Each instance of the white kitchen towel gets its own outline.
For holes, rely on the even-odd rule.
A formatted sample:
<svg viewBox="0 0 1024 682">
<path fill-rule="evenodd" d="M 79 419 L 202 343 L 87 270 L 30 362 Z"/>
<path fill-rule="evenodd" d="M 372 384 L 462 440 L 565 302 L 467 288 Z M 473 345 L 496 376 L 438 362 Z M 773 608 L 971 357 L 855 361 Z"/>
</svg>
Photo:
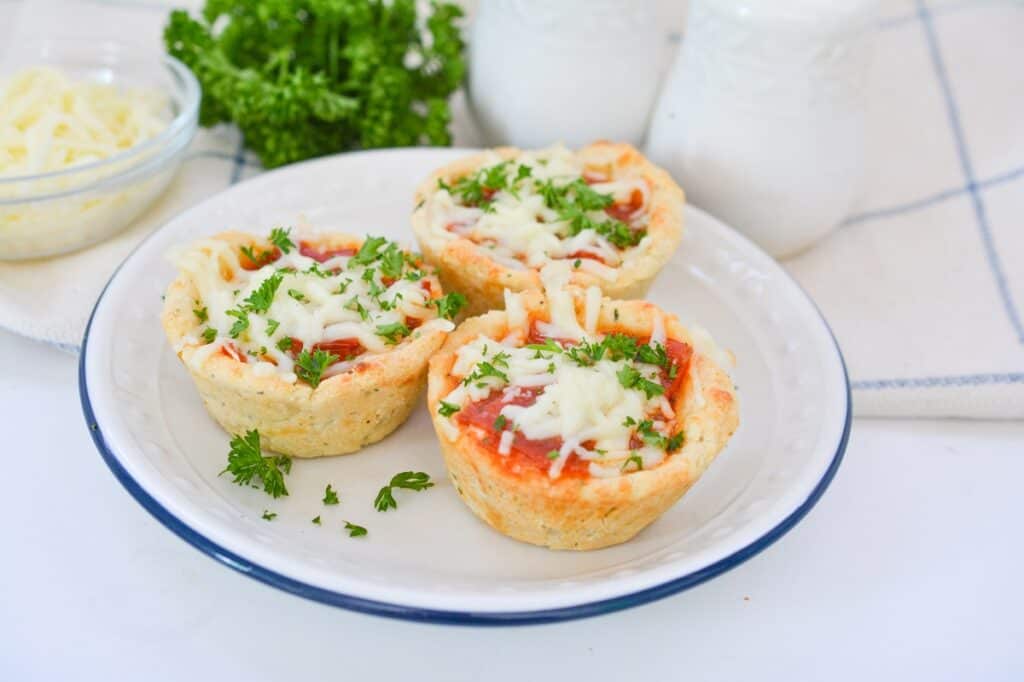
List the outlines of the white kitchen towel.
<svg viewBox="0 0 1024 682">
<path fill-rule="evenodd" d="M 1024 223 L 1024 82 L 1020 69 L 1024 61 L 1024 5 L 1014 1 L 938 1 L 888 0 L 877 30 L 878 53 L 869 88 L 869 184 L 860 208 L 833 234 L 807 252 L 784 263 L 818 303 L 837 335 L 849 366 L 857 416 L 1024 418 Z M 0 265 L 0 326 L 75 350 L 93 301 L 116 265 L 145 234 L 188 206 L 260 170 L 254 159 L 242 151 L 236 131 L 223 128 L 200 132 L 171 190 L 129 231 L 114 241 L 75 255 L 39 263 Z M 159 46 L 159 34 L 170 3 L 153 0 L 61 3 L 35 0 L 25 4 L 15 30 L 27 34 L 126 35 Z M 469 146 L 480 143 L 460 101 L 456 107 L 456 143 Z M 10 17 L 18 3 L 0 0 L 0 11 Z"/>
</svg>

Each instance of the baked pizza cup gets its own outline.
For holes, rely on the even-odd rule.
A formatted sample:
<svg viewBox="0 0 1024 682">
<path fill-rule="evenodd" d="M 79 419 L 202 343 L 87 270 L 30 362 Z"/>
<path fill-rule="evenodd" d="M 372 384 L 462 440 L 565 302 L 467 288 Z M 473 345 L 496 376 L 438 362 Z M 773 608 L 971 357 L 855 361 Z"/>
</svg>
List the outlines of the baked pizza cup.
<svg viewBox="0 0 1024 682">
<path fill-rule="evenodd" d="M 539 272 L 548 262 L 565 261 L 572 269 L 571 283 L 580 287 L 597 286 L 608 297 L 622 299 L 643 298 L 655 277 L 676 250 L 682 235 L 683 192 L 665 171 L 655 166 L 630 145 L 598 141 L 574 153 L 562 146 L 531 152 L 505 146 L 463 159 L 439 169 L 426 179 L 416 191 L 412 225 L 426 261 L 437 268 L 443 285 L 468 296 L 468 315 L 503 308 L 503 290 L 522 291 L 541 288 Z"/>
<path fill-rule="evenodd" d="M 166 291 L 162 322 L 168 339 L 192 377 L 210 415 L 233 435 L 257 428 L 267 449 L 292 456 L 311 457 L 351 453 L 388 435 L 408 418 L 424 385 L 428 358 L 442 346 L 463 299 L 457 294 L 444 295 L 434 271 L 387 239 L 333 234 L 293 240 L 289 230 L 275 229 L 267 239 L 230 231 L 197 242 L 173 255 L 180 272 Z"/>
<path fill-rule="evenodd" d="M 732 357 L 716 348 L 706 332 L 687 328 L 649 302 L 611 300 L 592 288 L 587 293 L 562 291 L 509 293 L 507 308 L 464 321 L 431 360 L 428 381 L 428 405 L 453 485 L 470 509 L 493 528 L 515 539 L 556 549 L 590 550 L 615 545 L 631 539 L 675 503 L 701 476 L 739 425 L 733 382 L 722 368 Z"/>
</svg>

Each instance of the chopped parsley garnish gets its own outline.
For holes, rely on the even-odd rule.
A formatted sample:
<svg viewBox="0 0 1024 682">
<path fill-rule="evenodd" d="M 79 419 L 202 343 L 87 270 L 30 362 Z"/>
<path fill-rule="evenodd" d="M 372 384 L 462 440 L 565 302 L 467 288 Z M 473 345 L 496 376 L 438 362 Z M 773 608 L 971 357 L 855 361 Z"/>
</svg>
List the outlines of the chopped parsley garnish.
<svg viewBox="0 0 1024 682">
<path fill-rule="evenodd" d="M 633 367 L 626 365 L 616 373 L 621 385 L 625 388 L 630 389 L 634 389 L 642 391 L 648 399 L 664 394 L 664 388 L 662 385 L 645 378 L 638 370 Z"/>
<path fill-rule="evenodd" d="M 397 509 L 397 503 L 392 493 L 392 489 L 397 488 L 419 491 L 424 490 L 434 485 L 427 473 L 407 471 L 394 475 L 389 484 L 381 488 L 375 500 L 374 505 L 378 512 L 382 512 L 392 509 Z"/>
<path fill-rule="evenodd" d="M 262 519 L 269 521 L 271 521 L 277 517 L 277 513 L 271 512 L 265 509 L 262 515 Z"/>
<path fill-rule="evenodd" d="M 278 227 L 272 229 L 269 237 L 269 241 L 279 248 L 285 255 L 297 246 L 290 240 L 289 236 L 291 232 L 291 228 L 286 229 Z"/>
<path fill-rule="evenodd" d="M 550 460 L 555 460 L 559 458 L 560 454 L 558 450 L 552 450 L 547 453 L 547 458 Z"/>
<path fill-rule="evenodd" d="M 349 537 L 355 537 L 365 536 L 368 534 L 368 530 L 364 527 L 345 521 L 345 530 L 349 531 Z"/>
<path fill-rule="evenodd" d="M 493 424 L 495 430 L 502 431 L 505 427 L 507 422 L 507 418 L 503 415 L 499 414 L 495 420 Z"/>
<path fill-rule="evenodd" d="M 369 318 L 369 313 L 363 305 L 359 301 L 357 296 L 353 296 L 353 298 L 344 305 L 344 308 L 351 311 L 357 312 L 363 322 Z"/>
<path fill-rule="evenodd" d="M 535 350 L 537 352 L 534 357 L 538 359 L 544 357 L 539 354 L 543 352 L 559 353 L 563 352 L 563 348 L 556 342 L 552 339 L 546 338 L 543 344 L 527 344 L 525 347 L 531 350 Z"/>
<path fill-rule="evenodd" d="M 202 333 L 202 336 L 206 343 L 212 343 L 215 339 L 217 335 L 217 331 L 213 328 L 207 326 Z"/>
<path fill-rule="evenodd" d="M 339 357 L 329 352 L 317 349 L 312 354 L 306 349 L 302 349 L 295 361 L 295 371 L 297 376 L 315 389 L 320 384 L 323 371 L 332 364 L 338 361 Z"/>
<path fill-rule="evenodd" d="M 450 417 L 462 408 L 459 406 L 442 400 L 439 401 L 438 414 L 446 418 Z"/>
<path fill-rule="evenodd" d="M 466 297 L 462 294 L 458 292 L 452 292 L 428 302 L 429 304 L 435 306 L 440 317 L 450 320 L 454 319 L 467 303 Z"/>
<path fill-rule="evenodd" d="M 321 521 L 321 517 L 318 515 L 311 520 L 311 524 L 312 523 L 316 525 L 322 525 Z"/>
<path fill-rule="evenodd" d="M 279 272 L 274 272 L 271 276 L 264 280 L 244 301 L 241 308 L 249 312 L 260 313 L 264 313 L 270 308 L 277 290 L 283 279 L 283 274 Z"/>
<path fill-rule="evenodd" d="M 390 242 L 380 258 L 381 266 L 381 272 L 383 276 L 393 280 L 397 280 L 401 276 L 405 261 L 403 254 L 396 243 Z"/>
<path fill-rule="evenodd" d="M 673 452 L 681 447 L 684 437 L 682 430 L 670 437 L 664 436 L 653 428 L 653 422 L 650 420 L 643 420 L 638 423 L 637 431 L 645 443 L 669 452 Z"/>
<path fill-rule="evenodd" d="M 486 377 L 491 376 L 498 378 L 506 383 L 510 382 L 508 376 L 503 372 L 497 369 L 491 362 L 480 361 L 473 372 L 462 380 L 465 385 L 480 381 Z"/>
<path fill-rule="evenodd" d="M 306 302 L 307 300 L 306 296 L 301 292 L 295 289 L 291 288 L 287 290 L 288 296 L 299 302 Z"/>
<path fill-rule="evenodd" d="M 202 306 L 203 307 L 197 307 L 192 310 L 194 314 L 200 323 L 204 323 L 208 321 L 208 311 L 206 307 Z M 195 304 L 198 306 L 198 300 Z"/>
<path fill-rule="evenodd" d="M 278 349 L 282 352 L 287 352 L 292 349 L 293 344 L 293 340 L 290 336 L 286 336 L 280 339 L 279 339 L 276 345 Z"/>
<path fill-rule="evenodd" d="M 349 279 L 345 279 L 340 281 L 337 288 L 334 293 L 337 295 L 341 295 L 345 293 L 348 287 L 353 281 Z"/>
<path fill-rule="evenodd" d="M 369 265 L 378 259 L 378 251 L 388 243 L 387 238 L 368 236 L 358 251 L 349 262 L 359 265 Z"/>
<path fill-rule="evenodd" d="M 231 440 L 227 467 L 219 474 L 232 473 L 233 482 L 239 485 L 253 485 L 253 479 L 259 479 L 265 492 L 275 498 L 289 495 L 283 477 L 291 471 L 291 459 L 286 456 L 263 456 L 261 449 L 259 430 L 250 430 L 243 436 L 234 435 Z"/>
<path fill-rule="evenodd" d="M 304 272 L 305 274 L 309 274 L 317 277 L 322 279 L 330 277 L 332 273 L 322 270 L 319 263 L 314 261 Z"/>
<path fill-rule="evenodd" d="M 641 456 L 637 453 L 633 452 L 625 461 L 620 469 L 624 470 L 629 467 L 630 463 L 635 464 L 637 470 L 643 470 L 643 461 Z"/>
<path fill-rule="evenodd" d="M 335 505 L 339 504 L 339 498 L 336 491 L 332 487 L 330 483 L 326 487 L 324 497 L 322 501 L 324 505 Z"/>
<path fill-rule="evenodd" d="M 250 261 L 255 265 L 259 267 L 268 262 L 273 258 L 273 253 L 270 251 L 265 251 L 255 252 L 252 246 L 241 246 L 240 250 L 246 257 Z"/>
<path fill-rule="evenodd" d="M 409 328 L 404 323 L 393 323 L 389 324 L 376 326 L 376 333 L 386 339 L 388 344 L 394 345 L 400 342 L 402 339 L 410 334 Z"/>
<path fill-rule="evenodd" d="M 581 268 L 582 260 L 578 258 L 573 262 L 573 267 L 576 269 Z"/>
<path fill-rule="evenodd" d="M 267 318 L 266 331 L 267 336 L 272 336 L 276 331 L 280 325 L 279 321 L 272 319 Z"/>
<path fill-rule="evenodd" d="M 235 318 L 235 321 L 229 331 L 229 336 L 236 338 L 243 332 L 248 329 L 249 325 L 248 313 L 243 308 L 227 310 L 225 314 Z"/>
</svg>

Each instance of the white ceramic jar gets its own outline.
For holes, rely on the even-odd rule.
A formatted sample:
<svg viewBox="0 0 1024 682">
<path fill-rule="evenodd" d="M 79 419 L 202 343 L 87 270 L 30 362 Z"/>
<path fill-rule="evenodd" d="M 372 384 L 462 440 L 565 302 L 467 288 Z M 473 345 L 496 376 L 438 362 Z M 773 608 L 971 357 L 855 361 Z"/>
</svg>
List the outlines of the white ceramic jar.
<svg viewBox="0 0 1024 682">
<path fill-rule="evenodd" d="M 624 0 L 486 0 L 480 2 L 470 35 L 468 92 L 471 108 L 488 143 L 540 148 L 560 141 L 575 147 L 600 139 L 641 144 L 659 84 L 658 59 L 666 41 L 666 29 L 658 25 L 655 2 Z"/>
<path fill-rule="evenodd" d="M 743 231 L 774 256 L 786 256 L 801 251 L 836 227 L 853 205 L 860 191 L 864 167 L 864 86 L 878 4 L 876 0 L 780 0 L 771 3 L 754 0 L 693 0 L 684 41 L 653 116 L 647 151 L 654 161 L 668 168 L 683 185 L 689 200 Z"/>
</svg>

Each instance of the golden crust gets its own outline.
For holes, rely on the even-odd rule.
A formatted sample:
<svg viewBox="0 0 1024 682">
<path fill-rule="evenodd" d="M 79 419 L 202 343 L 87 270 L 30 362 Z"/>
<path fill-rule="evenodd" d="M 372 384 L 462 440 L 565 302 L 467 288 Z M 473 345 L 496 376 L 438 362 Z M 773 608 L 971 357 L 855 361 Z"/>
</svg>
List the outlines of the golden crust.
<svg viewBox="0 0 1024 682">
<path fill-rule="evenodd" d="M 441 347 L 448 332 L 436 329 L 419 329 L 388 353 L 365 356 L 349 371 L 324 379 L 315 389 L 302 382 L 289 383 L 277 374 L 256 375 L 252 364 L 239 362 L 223 353 L 202 354 L 204 344 L 189 343 L 186 337 L 194 327 L 195 284 L 184 274 L 180 274 L 167 289 L 161 321 L 171 345 L 191 375 L 209 413 L 228 432 L 236 435 L 250 429 L 258 429 L 266 449 L 297 457 L 315 457 L 350 453 L 386 437 L 405 421 L 414 408 L 425 383 L 428 358 Z M 303 240 L 324 247 L 359 246 L 363 239 L 342 234 Z M 269 247 L 265 241 L 244 233 L 228 232 L 213 236 L 236 246 L 248 244 Z M 440 284 L 431 276 L 433 289 L 440 293 Z"/>
<path fill-rule="evenodd" d="M 694 350 L 681 398 L 677 401 L 675 427 L 682 427 L 686 435 L 683 447 L 655 467 L 610 478 L 585 478 L 563 477 L 552 480 L 545 473 L 527 472 L 515 473 L 467 432 L 457 428 L 455 438 L 449 437 L 453 423 L 438 414 L 438 403 L 459 381 L 451 375 L 457 349 L 482 333 L 499 339 L 509 330 L 505 312 L 494 311 L 466 321 L 448 337 L 442 349 L 431 358 L 428 379 L 428 404 L 452 483 L 471 510 L 495 529 L 515 539 L 556 549 L 590 550 L 626 542 L 661 515 L 689 490 L 719 453 L 738 426 L 738 408 L 732 380 L 706 353 L 674 315 L 663 314 L 667 337 L 692 344 Z M 651 303 L 640 301 L 616 301 L 605 298 L 599 320 L 599 329 L 615 329 L 642 337 L 651 334 L 653 315 L 663 313 Z M 546 311 L 546 302 L 540 292 L 528 292 L 522 296 L 528 312 Z"/>
<path fill-rule="evenodd" d="M 616 299 L 638 299 L 644 296 L 655 278 L 679 245 L 683 228 L 682 208 L 685 200 L 683 192 L 668 173 L 653 164 L 631 145 L 600 140 L 577 151 L 587 169 L 600 170 L 614 176 L 627 170 L 638 169 L 650 186 L 648 242 L 629 251 L 618 269 L 617 279 L 612 283 L 586 272 L 573 271 L 571 283 L 581 287 L 598 286 L 606 296 Z M 496 262 L 468 239 L 443 240 L 431 234 L 426 203 L 442 179 L 450 183 L 477 170 L 484 162 L 486 154 L 477 154 L 456 161 L 435 171 L 416 189 L 412 226 L 426 261 L 438 268 L 440 279 L 446 290 L 463 292 L 468 298 L 467 316 L 504 308 L 503 291 L 507 288 L 515 292 L 542 289 L 538 271 L 532 269 L 516 270 Z M 503 159 L 514 159 L 523 151 L 513 147 L 501 147 L 492 151 Z"/>
</svg>

